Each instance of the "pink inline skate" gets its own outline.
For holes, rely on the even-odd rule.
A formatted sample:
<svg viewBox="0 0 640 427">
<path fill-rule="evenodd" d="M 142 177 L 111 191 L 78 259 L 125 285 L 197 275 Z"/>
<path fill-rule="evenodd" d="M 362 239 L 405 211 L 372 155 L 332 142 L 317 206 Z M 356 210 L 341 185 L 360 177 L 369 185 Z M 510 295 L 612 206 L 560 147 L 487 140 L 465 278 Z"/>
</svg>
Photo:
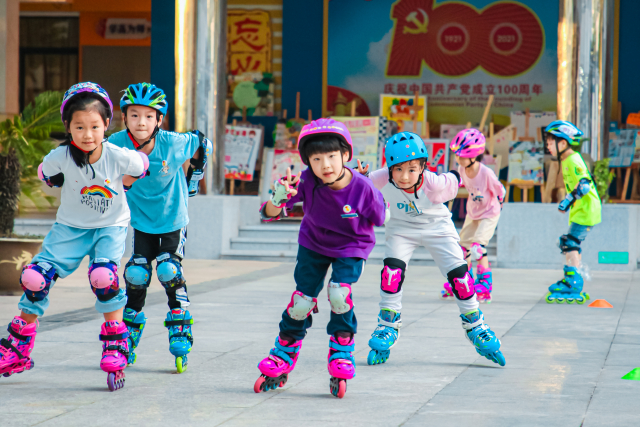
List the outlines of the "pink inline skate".
<svg viewBox="0 0 640 427">
<path fill-rule="evenodd" d="M 8 377 L 14 373 L 19 373 L 33 368 L 34 363 L 30 356 L 32 350 L 34 345 L 38 326 L 38 320 L 34 323 L 28 324 L 25 320 L 18 316 L 16 316 L 9 325 L 8 330 L 9 334 L 8 339 L 0 339 L 0 372 L 4 377 Z"/>
<path fill-rule="evenodd" d="M 347 380 L 353 379 L 356 375 L 355 368 L 355 362 L 352 354 L 354 350 L 354 345 L 355 341 L 353 335 L 348 338 L 333 336 L 330 338 L 328 360 L 328 370 L 331 376 L 330 383 L 330 392 L 335 396 L 339 398 L 343 398 L 346 392 L 347 386 Z"/>
<path fill-rule="evenodd" d="M 127 339 L 129 335 L 127 326 L 122 322 L 114 321 L 105 321 L 101 328 L 101 333 L 99 338 L 103 343 L 103 350 L 100 368 L 104 371 L 108 373 L 107 382 L 110 391 L 114 391 L 124 387 L 125 383 L 125 378 L 124 369 L 126 368 L 129 355 L 128 341 Z"/>
<path fill-rule="evenodd" d="M 288 379 L 288 375 L 295 367 L 301 346 L 302 340 L 291 342 L 285 340 L 278 336 L 275 342 L 275 346 L 270 352 L 269 356 L 264 359 L 259 363 L 258 367 L 262 375 L 256 381 L 254 385 L 254 391 L 257 393 L 264 391 L 274 390 L 285 385 Z"/>
<path fill-rule="evenodd" d="M 477 280 L 475 284 L 475 290 L 477 297 L 478 302 L 483 303 L 491 303 L 492 299 L 491 295 L 492 289 L 492 275 L 490 267 L 485 268 L 481 265 L 477 265 Z"/>
</svg>

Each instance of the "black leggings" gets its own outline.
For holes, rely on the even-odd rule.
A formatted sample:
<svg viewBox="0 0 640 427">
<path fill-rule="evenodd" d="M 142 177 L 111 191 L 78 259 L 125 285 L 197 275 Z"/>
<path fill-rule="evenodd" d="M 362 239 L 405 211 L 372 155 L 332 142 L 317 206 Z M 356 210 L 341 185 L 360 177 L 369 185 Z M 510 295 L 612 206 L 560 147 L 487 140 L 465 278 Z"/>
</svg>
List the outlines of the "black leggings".
<svg viewBox="0 0 640 427">
<path fill-rule="evenodd" d="M 184 256 L 184 247 L 186 240 L 186 227 L 169 233 L 157 234 L 151 234 L 140 231 L 134 229 L 133 248 L 133 253 L 145 257 L 149 263 L 159 255 L 164 252 L 178 256 L 182 260 Z M 139 313 L 144 306 L 147 293 L 147 289 L 133 289 L 127 288 L 127 295 L 128 299 L 126 307 L 134 310 Z M 176 293 L 181 294 L 180 298 L 189 302 L 187 294 L 187 287 L 186 284 L 182 287 L 165 289 L 168 299 L 168 305 L 170 309 L 181 308 L 181 303 L 176 297 Z"/>
</svg>

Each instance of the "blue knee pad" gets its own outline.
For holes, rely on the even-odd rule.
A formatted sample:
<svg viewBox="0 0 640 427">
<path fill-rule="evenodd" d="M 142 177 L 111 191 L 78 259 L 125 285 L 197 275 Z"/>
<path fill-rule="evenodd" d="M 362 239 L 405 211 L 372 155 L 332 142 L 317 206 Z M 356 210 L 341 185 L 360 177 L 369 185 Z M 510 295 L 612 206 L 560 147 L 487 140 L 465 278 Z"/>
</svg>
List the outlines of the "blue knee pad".
<svg viewBox="0 0 640 427">
<path fill-rule="evenodd" d="M 562 235 L 559 239 L 558 245 L 561 250 L 561 253 L 565 254 L 572 251 L 578 251 L 578 253 L 581 253 L 581 249 L 580 247 L 581 241 L 575 237 L 570 234 L 565 234 L 567 235 Z"/>
<path fill-rule="evenodd" d="M 117 267 L 115 263 L 105 258 L 96 258 L 92 263 L 88 271 L 88 275 L 92 291 L 93 291 L 99 301 L 104 302 L 108 301 L 115 297 L 119 294 L 119 281 Z"/>
<path fill-rule="evenodd" d="M 175 289 L 183 287 L 186 283 L 186 282 L 183 276 L 183 271 L 180 258 L 175 255 L 171 255 L 165 251 L 156 258 L 157 263 L 156 268 L 159 280 L 166 289 Z"/>
<path fill-rule="evenodd" d="M 150 263 L 144 256 L 140 255 L 134 254 L 128 262 L 125 267 L 124 277 L 127 289 L 144 289 L 149 287 L 152 276 L 152 268 Z"/>
<path fill-rule="evenodd" d="M 48 294 L 51 286 L 54 284 L 58 277 L 58 275 L 54 267 L 50 264 L 46 262 L 40 262 L 36 263 L 30 264 L 24 267 L 20 277 L 20 283 L 27 299 L 33 303 L 44 300 Z"/>
</svg>

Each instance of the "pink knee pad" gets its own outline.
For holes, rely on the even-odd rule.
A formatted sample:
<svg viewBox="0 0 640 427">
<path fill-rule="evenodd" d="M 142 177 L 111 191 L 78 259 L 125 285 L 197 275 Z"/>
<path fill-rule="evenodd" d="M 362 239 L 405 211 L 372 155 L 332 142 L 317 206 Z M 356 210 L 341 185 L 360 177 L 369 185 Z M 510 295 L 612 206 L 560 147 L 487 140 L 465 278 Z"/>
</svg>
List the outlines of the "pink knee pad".
<svg viewBox="0 0 640 427">
<path fill-rule="evenodd" d="M 475 292 L 475 283 L 471 275 L 467 272 L 462 278 L 454 278 L 453 280 L 455 289 L 461 299 L 466 299 L 472 296 Z"/>
<path fill-rule="evenodd" d="M 116 264 L 110 261 L 104 262 L 101 260 L 95 260 L 100 262 L 93 262 L 88 272 L 89 279 L 92 289 L 96 295 L 106 295 L 111 293 L 118 292 L 119 283 Z"/>
<path fill-rule="evenodd" d="M 306 319 L 311 313 L 313 311 L 317 312 L 317 299 L 306 295 L 301 292 L 296 290 L 293 293 L 289 304 L 286 309 L 287 314 L 293 319 L 300 321 Z"/>
<path fill-rule="evenodd" d="M 54 284 L 58 276 L 54 267 L 50 264 L 46 262 L 41 262 L 34 264 L 30 264 L 24 267 L 20 279 L 20 283 L 25 293 L 32 301 L 34 300 L 41 301 L 48 295 L 50 286 Z"/>
<path fill-rule="evenodd" d="M 344 283 L 337 283 L 330 281 L 328 285 L 328 299 L 330 303 L 332 311 L 337 314 L 344 314 L 351 310 L 354 306 L 351 298 L 352 288 L 350 284 Z"/>
<path fill-rule="evenodd" d="M 400 259 L 392 258 L 386 258 L 384 261 L 384 266 L 381 272 L 381 290 L 386 293 L 393 294 L 400 292 L 404 279 L 404 274 L 406 267 L 406 263 Z"/>
<path fill-rule="evenodd" d="M 42 291 L 47 285 L 47 280 L 41 273 L 34 269 L 25 269 L 22 273 L 21 278 L 21 282 L 27 289 L 35 292 Z"/>
</svg>

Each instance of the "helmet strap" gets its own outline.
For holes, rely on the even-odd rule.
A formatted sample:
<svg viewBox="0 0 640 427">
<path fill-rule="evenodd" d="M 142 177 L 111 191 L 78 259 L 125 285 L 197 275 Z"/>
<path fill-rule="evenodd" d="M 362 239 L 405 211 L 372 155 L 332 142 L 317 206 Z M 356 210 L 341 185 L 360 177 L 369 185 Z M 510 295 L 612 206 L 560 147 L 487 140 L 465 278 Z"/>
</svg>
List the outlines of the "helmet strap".
<svg viewBox="0 0 640 427">
<path fill-rule="evenodd" d="M 570 145 L 568 141 L 567 142 L 567 147 L 563 150 L 561 151 L 559 150 L 558 141 L 555 137 L 555 144 L 557 155 L 557 160 L 560 164 L 561 162 L 561 157 L 570 147 Z"/>
<path fill-rule="evenodd" d="M 466 169 L 472 167 L 476 162 L 476 160 L 477 159 L 474 158 L 470 159 L 470 163 L 469 165 L 464 168 Z"/>
<path fill-rule="evenodd" d="M 124 120 L 126 129 L 127 129 L 127 133 L 134 146 L 136 150 L 140 150 L 148 144 L 155 138 L 159 131 L 158 121 L 156 124 L 154 130 L 151 135 L 147 141 L 141 144 L 137 142 L 137 141 L 131 132 L 126 121 L 126 115 Z"/>
<path fill-rule="evenodd" d="M 425 164 L 422 168 L 418 181 L 413 185 L 414 193 L 416 199 L 419 199 L 418 192 L 417 194 L 417 189 L 421 186 L 423 178 L 424 171 L 426 170 L 426 162 Z M 396 188 L 402 191 L 405 191 L 412 187 L 407 188 L 403 188 L 398 186 L 395 182 L 392 177 L 392 170 L 393 169 L 389 168 L 389 183 L 390 183 Z"/>
<path fill-rule="evenodd" d="M 342 168 L 341 175 L 334 181 L 330 183 L 323 183 L 318 187 L 321 188 L 326 186 L 330 186 L 341 180 L 345 177 L 346 173 L 346 169 L 343 163 Z"/>
</svg>

